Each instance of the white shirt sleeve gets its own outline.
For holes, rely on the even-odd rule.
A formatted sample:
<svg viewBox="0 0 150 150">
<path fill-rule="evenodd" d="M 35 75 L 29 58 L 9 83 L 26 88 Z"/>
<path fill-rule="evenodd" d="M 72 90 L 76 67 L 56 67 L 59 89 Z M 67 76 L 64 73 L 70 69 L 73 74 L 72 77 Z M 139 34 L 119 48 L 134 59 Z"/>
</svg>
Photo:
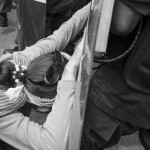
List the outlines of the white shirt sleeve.
<svg viewBox="0 0 150 150">
<path fill-rule="evenodd" d="M 59 81 L 58 86 L 58 93 L 56 97 L 56 100 L 54 104 L 51 112 L 48 116 L 46 121 L 43 125 L 38 125 L 38 124 L 31 121 L 26 117 L 21 114 L 22 113 L 14 112 L 15 113 L 0 118 L 0 139 L 1 139 L 13 146 L 19 149 L 24 150 L 66 150 L 66 146 L 68 138 L 69 129 L 70 123 L 70 115 L 72 110 L 72 106 L 74 99 L 74 95 L 77 85 L 76 81 Z"/>
</svg>

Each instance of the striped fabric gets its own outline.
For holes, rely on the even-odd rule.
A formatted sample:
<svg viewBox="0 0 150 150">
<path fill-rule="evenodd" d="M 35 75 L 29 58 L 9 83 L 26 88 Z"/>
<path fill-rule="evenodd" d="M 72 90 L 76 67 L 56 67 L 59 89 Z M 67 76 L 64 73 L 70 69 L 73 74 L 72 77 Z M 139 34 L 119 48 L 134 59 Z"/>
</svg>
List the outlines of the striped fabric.
<svg viewBox="0 0 150 150">
<path fill-rule="evenodd" d="M 23 92 L 18 96 L 20 97 L 17 97 L 12 103 L 10 100 L 3 90 L 0 90 L 0 117 L 7 115 L 14 112 L 15 111 L 24 105 L 28 98 L 26 94 Z"/>
</svg>

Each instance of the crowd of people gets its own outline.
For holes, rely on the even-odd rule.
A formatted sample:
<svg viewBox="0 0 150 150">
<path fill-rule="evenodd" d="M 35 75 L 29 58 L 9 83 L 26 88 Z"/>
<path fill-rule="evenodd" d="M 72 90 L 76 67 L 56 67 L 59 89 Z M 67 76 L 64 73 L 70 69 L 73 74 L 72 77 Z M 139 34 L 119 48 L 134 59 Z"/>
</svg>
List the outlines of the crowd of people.
<svg viewBox="0 0 150 150">
<path fill-rule="evenodd" d="M 75 91 L 78 87 L 79 81 L 76 79 L 81 59 L 83 54 L 84 36 L 73 50 L 73 54 L 71 56 L 67 54 L 66 46 L 81 32 L 84 32 L 90 12 L 91 5 L 91 1 L 83 1 L 83 8 L 75 7 L 75 0 L 53 1 L 47 1 L 47 6 L 46 11 L 47 19 L 46 30 L 48 35 L 44 38 L 38 41 L 33 45 L 27 47 L 22 51 L 5 54 L 0 57 L 0 137 L 1 141 L 0 146 L 3 150 L 11 150 L 15 149 L 24 150 L 67 150 L 67 146 L 69 130 L 71 119 L 71 114 L 73 102 L 75 98 Z M 102 61 L 101 58 L 95 58 L 95 61 L 99 62 L 99 66 L 91 79 L 87 98 L 87 102 L 80 150 L 102 150 L 106 148 L 111 147 L 119 142 L 121 136 L 132 134 L 139 130 L 139 138 L 145 150 L 150 150 L 150 146 L 149 142 L 150 136 L 150 113 L 149 109 L 150 105 L 149 98 L 150 93 L 149 90 L 150 86 L 149 77 L 149 52 L 150 46 L 149 42 L 150 36 L 150 0 L 115 0 L 106 53 L 103 59 L 116 58 L 112 61 Z M 0 0 L 0 4 L 4 4 L 4 0 Z M 117 57 L 123 55 L 123 57 Z"/>
</svg>

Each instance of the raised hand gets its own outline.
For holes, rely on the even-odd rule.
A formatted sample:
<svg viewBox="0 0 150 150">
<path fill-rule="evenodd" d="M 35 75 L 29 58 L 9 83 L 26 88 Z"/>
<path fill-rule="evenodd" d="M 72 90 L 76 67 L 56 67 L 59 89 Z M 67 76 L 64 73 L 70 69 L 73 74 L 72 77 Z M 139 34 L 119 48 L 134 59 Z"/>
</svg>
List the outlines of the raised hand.
<svg viewBox="0 0 150 150">
<path fill-rule="evenodd" d="M 76 76 L 80 63 L 81 60 L 83 55 L 83 49 L 85 36 L 85 32 L 81 40 L 76 47 L 74 52 L 71 58 L 67 64 L 66 65 L 62 76 L 62 80 L 76 80 Z"/>
</svg>

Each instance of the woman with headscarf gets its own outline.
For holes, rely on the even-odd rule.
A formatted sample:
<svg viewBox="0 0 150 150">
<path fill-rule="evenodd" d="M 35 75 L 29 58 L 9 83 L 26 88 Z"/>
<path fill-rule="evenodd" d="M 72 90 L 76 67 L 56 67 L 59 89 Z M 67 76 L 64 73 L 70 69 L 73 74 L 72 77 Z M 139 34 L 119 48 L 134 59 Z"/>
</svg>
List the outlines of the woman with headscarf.
<svg viewBox="0 0 150 150">
<path fill-rule="evenodd" d="M 74 95 L 75 91 L 78 86 L 76 79 L 78 69 L 82 55 L 83 49 L 83 39 L 77 47 L 75 52 L 65 67 L 64 71 L 62 75 L 61 79 L 58 83 L 57 94 L 55 98 L 55 102 L 53 105 L 51 113 L 47 117 L 46 122 L 42 125 L 40 125 L 31 121 L 26 117 L 21 114 L 16 110 L 23 105 L 27 99 L 26 94 L 22 93 L 19 98 L 12 95 L 14 98 L 9 97 L 7 93 L 8 92 L 7 88 L 3 89 L 3 94 L 1 90 L 0 111 L 0 138 L 5 141 L 6 141 L 11 145 L 19 149 L 24 150 L 43 150 L 51 150 L 49 149 L 56 150 L 66 150 L 69 130 L 71 113 L 73 102 L 75 98 Z M 21 82 L 17 80 L 17 85 L 19 86 L 14 87 L 16 92 L 21 90 L 20 89 Z M 16 66 L 16 72 L 18 72 L 18 66 Z M 13 72 L 13 76 L 14 75 L 18 74 Z M 23 70 L 25 69 L 19 68 Z M 19 90 L 16 89 L 18 87 Z"/>
<path fill-rule="evenodd" d="M 28 47 L 23 51 L 19 52 L 15 52 L 12 54 L 6 54 L 1 57 L 1 67 L 0 71 L 1 77 L 0 104 L 0 138 L 5 141 L 11 145 L 20 149 L 48 149 L 48 147 L 52 147 L 52 149 L 65 149 L 63 144 L 66 143 L 67 135 L 65 132 L 68 132 L 69 122 L 69 112 L 67 108 L 68 106 L 70 109 L 71 101 L 66 103 L 67 106 L 63 107 L 63 104 L 56 95 L 55 101 L 59 101 L 54 103 L 53 108 L 51 112 L 47 117 L 47 121 L 41 126 L 35 123 L 30 122 L 28 118 L 26 118 L 21 114 L 16 111 L 23 106 L 29 97 L 30 102 L 39 106 L 44 106 L 49 104 L 50 108 L 54 101 L 50 99 L 55 97 L 56 91 L 56 85 L 52 83 L 54 83 L 60 79 L 61 74 L 57 76 L 57 71 L 61 71 L 54 65 L 62 65 L 61 60 L 63 60 L 60 53 L 50 53 L 57 49 L 61 51 L 71 39 L 73 39 L 76 35 L 83 27 L 87 19 L 88 14 L 90 5 L 89 5 L 83 9 L 81 14 L 79 10 L 70 20 L 62 25 L 58 31 L 54 32 L 53 35 L 39 41 L 35 45 Z M 51 84 L 55 87 L 49 100 L 49 101 L 41 95 L 35 96 L 32 96 L 40 93 L 36 92 L 29 87 L 34 85 L 39 91 L 39 89 L 35 86 L 37 81 L 42 82 L 46 82 Z M 40 72 L 39 70 L 38 74 L 42 73 L 41 75 L 42 79 L 36 79 L 38 77 L 37 74 L 33 76 L 32 67 L 38 64 L 34 63 L 46 60 L 44 59 L 49 57 L 49 61 L 54 60 L 47 67 L 44 71 Z M 67 91 L 74 91 L 75 85 L 65 82 L 62 86 L 71 88 Z M 66 108 L 62 113 L 58 113 L 57 110 Z M 54 71 L 54 75 L 49 74 L 49 69 Z M 54 77 L 55 72 L 57 77 L 52 80 L 48 76 Z M 53 122 L 58 122 L 54 125 L 49 125 Z M 55 58 L 60 58 L 56 63 Z M 59 131 L 63 129 L 63 133 Z M 53 142 L 48 143 L 48 140 Z M 76 20 L 77 16 L 79 20 Z M 79 18 L 85 18 L 82 20 Z M 65 118 L 63 114 L 66 114 Z M 57 136 L 53 140 L 53 137 Z M 50 133 L 52 136 L 49 137 Z M 52 68 L 49 66 L 53 66 Z M 69 27 L 72 26 L 72 28 Z"/>
</svg>

